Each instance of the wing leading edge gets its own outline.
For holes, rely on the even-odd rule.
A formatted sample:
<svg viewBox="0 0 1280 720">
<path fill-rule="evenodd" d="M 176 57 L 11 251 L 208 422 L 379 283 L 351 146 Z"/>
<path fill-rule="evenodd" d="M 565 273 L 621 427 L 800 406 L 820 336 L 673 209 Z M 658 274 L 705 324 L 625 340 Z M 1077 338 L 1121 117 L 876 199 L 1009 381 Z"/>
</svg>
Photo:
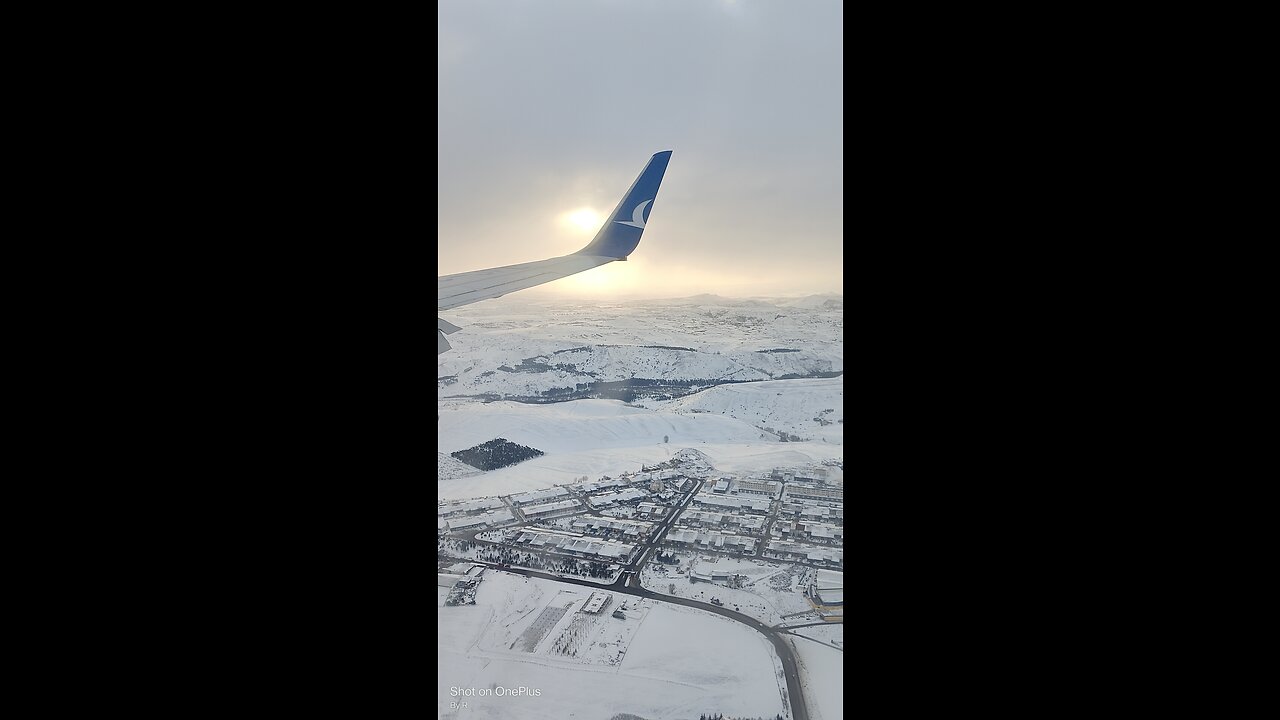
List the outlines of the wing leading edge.
<svg viewBox="0 0 1280 720">
<path fill-rule="evenodd" d="M 624 260 L 638 245 L 672 152 L 664 151 L 652 156 L 634 183 L 608 218 L 591 243 L 574 254 L 543 260 L 438 277 L 438 312 L 546 283 L 618 260 Z M 441 320 L 450 329 L 438 326 L 438 354 L 450 349 L 444 334 L 455 332 L 458 328 Z"/>
</svg>

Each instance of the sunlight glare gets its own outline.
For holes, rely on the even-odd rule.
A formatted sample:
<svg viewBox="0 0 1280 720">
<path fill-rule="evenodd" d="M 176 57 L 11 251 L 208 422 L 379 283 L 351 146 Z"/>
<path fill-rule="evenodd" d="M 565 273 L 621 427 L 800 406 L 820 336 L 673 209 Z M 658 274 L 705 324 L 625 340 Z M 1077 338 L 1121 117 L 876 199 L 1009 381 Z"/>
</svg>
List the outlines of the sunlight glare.
<svg viewBox="0 0 1280 720">
<path fill-rule="evenodd" d="M 593 233 L 599 229 L 603 220 L 601 215 L 589 207 L 584 207 L 561 214 L 561 224 L 583 234 Z"/>
</svg>

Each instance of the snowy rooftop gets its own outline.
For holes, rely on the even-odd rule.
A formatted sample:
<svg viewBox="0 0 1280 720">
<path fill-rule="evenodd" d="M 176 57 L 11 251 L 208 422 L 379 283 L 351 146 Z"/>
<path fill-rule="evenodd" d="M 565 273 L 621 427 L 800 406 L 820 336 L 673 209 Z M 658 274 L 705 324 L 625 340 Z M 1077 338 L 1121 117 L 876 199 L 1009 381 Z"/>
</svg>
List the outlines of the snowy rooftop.
<svg viewBox="0 0 1280 720">
<path fill-rule="evenodd" d="M 505 504 L 499 498 L 482 498 L 479 499 L 447 504 L 440 504 L 438 507 L 438 516 L 444 516 L 454 513 L 471 512 L 501 507 Z"/>
<path fill-rule="evenodd" d="M 646 493 L 640 490 L 633 488 L 628 488 L 621 491 L 597 495 L 590 498 L 590 501 L 593 506 L 600 507 L 628 501 L 640 499 L 648 497 Z"/>
<path fill-rule="evenodd" d="M 550 530 L 525 530 L 518 535 L 517 543 L 549 549 L 558 549 L 562 551 L 596 555 L 604 557 L 615 558 L 625 557 L 633 551 L 634 545 L 612 541 L 597 540 L 567 533 Z"/>
<path fill-rule="evenodd" d="M 843 603 L 843 589 L 823 589 L 819 588 L 818 594 L 821 601 L 825 603 Z"/>
<path fill-rule="evenodd" d="M 843 528 L 831 525 L 810 522 L 806 522 L 803 527 L 811 536 L 830 539 L 843 538 Z"/>
<path fill-rule="evenodd" d="M 450 529 L 455 529 L 474 527 L 482 525 L 497 524 L 514 520 L 511 510 L 505 509 L 497 510 L 473 516 L 453 517 L 446 521 Z"/>
<path fill-rule="evenodd" d="M 767 512 L 770 506 L 770 501 L 766 498 L 720 496 L 700 494 L 693 499 L 695 503 L 712 506 L 745 509 L 750 509 Z"/>
<path fill-rule="evenodd" d="M 568 491 L 560 487 L 551 488 L 513 495 L 510 498 L 513 503 L 520 504 L 533 503 L 567 495 Z"/>
<path fill-rule="evenodd" d="M 738 547 L 748 550 L 755 548 L 755 542 L 753 538 L 713 531 L 701 532 L 693 530 L 672 530 L 667 534 L 666 539 L 678 543 L 703 546 L 711 548 Z"/>
<path fill-rule="evenodd" d="M 842 489 L 829 487 L 797 484 L 792 482 L 786 486 L 784 491 L 786 499 L 814 499 L 823 501 L 838 502 L 843 502 L 843 493 Z"/>
<path fill-rule="evenodd" d="M 438 573 L 438 586 L 451 588 L 466 577 L 466 576 L 457 574 Z"/>
<path fill-rule="evenodd" d="M 590 613 L 598 613 L 603 606 L 611 597 L 609 594 L 601 592 L 593 592 L 583 607 L 583 612 Z"/>
<path fill-rule="evenodd" d="M 584 493 L 588 493 L 604 489 L 615 487 L 619 487 L 627 485 L 629 481 L 619 478 L 612 478 L 608 480 L 603 480 L 581 483 L 575 486 L 576 489 Z"/>
<path fill-rule="evenodd" d="M 739 480 L 736 485 L 736 489 L 740 492 L 760 492 L 771 495 L 775 495 L 779 487 L 779 483 L 763 481 Z"/>
<path fill-rule="evenodd" d="M 838 548 L 820 547 L 771 539 L 766 549 L 767 553 L 783 554 L 804 556 L 808 559 L 816 561 L 843 562 L 843 550 Z"/>
<path fill-rule="evenodd" d="M 843 586 L 843 572 L 828 570 L 818 570 L 816 574 L 816 583 L 819 588 L 834 588 Z"/>
<path fill-rule="evenodd" d="M 571 526 L 576 530 L 587 528 L 605 529 L 629 531 L 633 530 L 639 533 L 646 533 L 653 527 L 652 523 L 608 518 L 585 517 L 572 520 Z"/>
<path fill-rule="evenodd" d="M 568 499 L 560 501 L 541 505 L 530 506 L 521 509 L 526 516 L 544 514 L 570 508 L 579 507 L 578 501 L 571 499 Z"/>
</svg>

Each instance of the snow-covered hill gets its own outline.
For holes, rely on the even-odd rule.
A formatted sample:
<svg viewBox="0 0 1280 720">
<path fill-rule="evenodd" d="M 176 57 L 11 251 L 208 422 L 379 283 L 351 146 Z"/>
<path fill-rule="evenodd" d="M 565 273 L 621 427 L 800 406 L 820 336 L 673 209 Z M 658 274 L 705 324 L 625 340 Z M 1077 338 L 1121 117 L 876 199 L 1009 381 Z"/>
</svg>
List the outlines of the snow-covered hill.
<svg viewBox="0 0 1280 720">
<path fill-rule="evenodd" d="M 640 403 L 646 407 L 663 412 L 713 414 L 737 419 L 756 427 L 780 431 L 805 439 L 843 444 L 843 377 L 826 379 L 808 379 L 722 385 L 670 401 L 649 401 Z"/>
<path fill-rule="evenodd" d="M 438 357 L 438 394 L 440 398 L 480 395 L 560 399 L 602 383 L 626 384 L 638 390 L 670 382 L 669 394 L 678 395 L 691 386 L 830 374 L 843 371 L 843 307 L 837 295 L 771 301 L 764 299 L 731 300 L 710 296 L 600 306 L 542 301 L 516 303 L 505 298 L 447 311 L 445 317 L 464 329 L 448 338 L 454 349 Z"/>
<path fill-rule="evenodd" d="M 509 296 L 441 313 L 464 329 L 448 337 L 454 349 L 438 357 L 438 451 L 438 493 L 441 499 L 459 499 L 528 491 L 589 477 L 611 476 L 668 460 L 684 447 L 703 451 L 718 469 L 733 472 L 804 466 L 843 459 L 843 377 L 778 379 L 843 371 L 843 303 L 840 295 L 800 298 L 732 300 L 713 296 L 589 305 Z M 447 454 L 500 437 L 547 453 L 514 466 L 480 474 L 459 468 Z M 633 403 L 598 399 L 562 401 L 587 392 L 606 397 L 625 397 Z M 779 434 L 801 438 L 802 442 L 780 442 Z M 482 401 L 516 397 L 530 402 Z"/>
</svg>

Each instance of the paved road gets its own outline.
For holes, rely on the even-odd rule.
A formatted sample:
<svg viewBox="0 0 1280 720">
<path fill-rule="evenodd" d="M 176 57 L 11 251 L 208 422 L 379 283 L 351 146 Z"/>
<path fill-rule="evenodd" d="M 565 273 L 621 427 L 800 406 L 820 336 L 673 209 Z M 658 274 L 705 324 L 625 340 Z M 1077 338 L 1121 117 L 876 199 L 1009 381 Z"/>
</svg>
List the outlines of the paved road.
<svg viewBox="0 0 1280 720">
<path fill-rule="evenodd" d="M 783 637 L 783 633 L 749 616 L 711 604 L 684 598 L 662 595 L 643 588 L 628 584 L 636 570 L 624 570 L 615 582 L 606 586 L 600 583 L 520 568 L 501 568 L 502 572 L 586 586 L 598 590 L 606 588 L 615 592 L 708 611 L 748 625 L 764 635 L 773 645 L 782 663 L 787 686 L 788 696 L 794 720 L 809 720 L 800 684 L 798 670 L 792 650 Z M 463 561 L 497 568 L 497 563 L 474 560 Z"/>
<path fill-rule="evenodd" d="M 836 649 L 841 652 L 843 652 L 843 647 L 836 645 L 829 641 L 820 639 L 797 633 L 793 633 L 787 632 L 792 636 L 813 641 L 829 648 Z"/>
<path fill-rule="evenodd" d="M 782 630 L 787 630 L 805 627 L 818 626 L 828 626 L 836 624 L 842 624 L 842 617 L 840 620 L 830 621 L 823 621 L 797 625 L 785 625 L 781 624 L 773 626 L 775 629 Z"/>
</svg>

